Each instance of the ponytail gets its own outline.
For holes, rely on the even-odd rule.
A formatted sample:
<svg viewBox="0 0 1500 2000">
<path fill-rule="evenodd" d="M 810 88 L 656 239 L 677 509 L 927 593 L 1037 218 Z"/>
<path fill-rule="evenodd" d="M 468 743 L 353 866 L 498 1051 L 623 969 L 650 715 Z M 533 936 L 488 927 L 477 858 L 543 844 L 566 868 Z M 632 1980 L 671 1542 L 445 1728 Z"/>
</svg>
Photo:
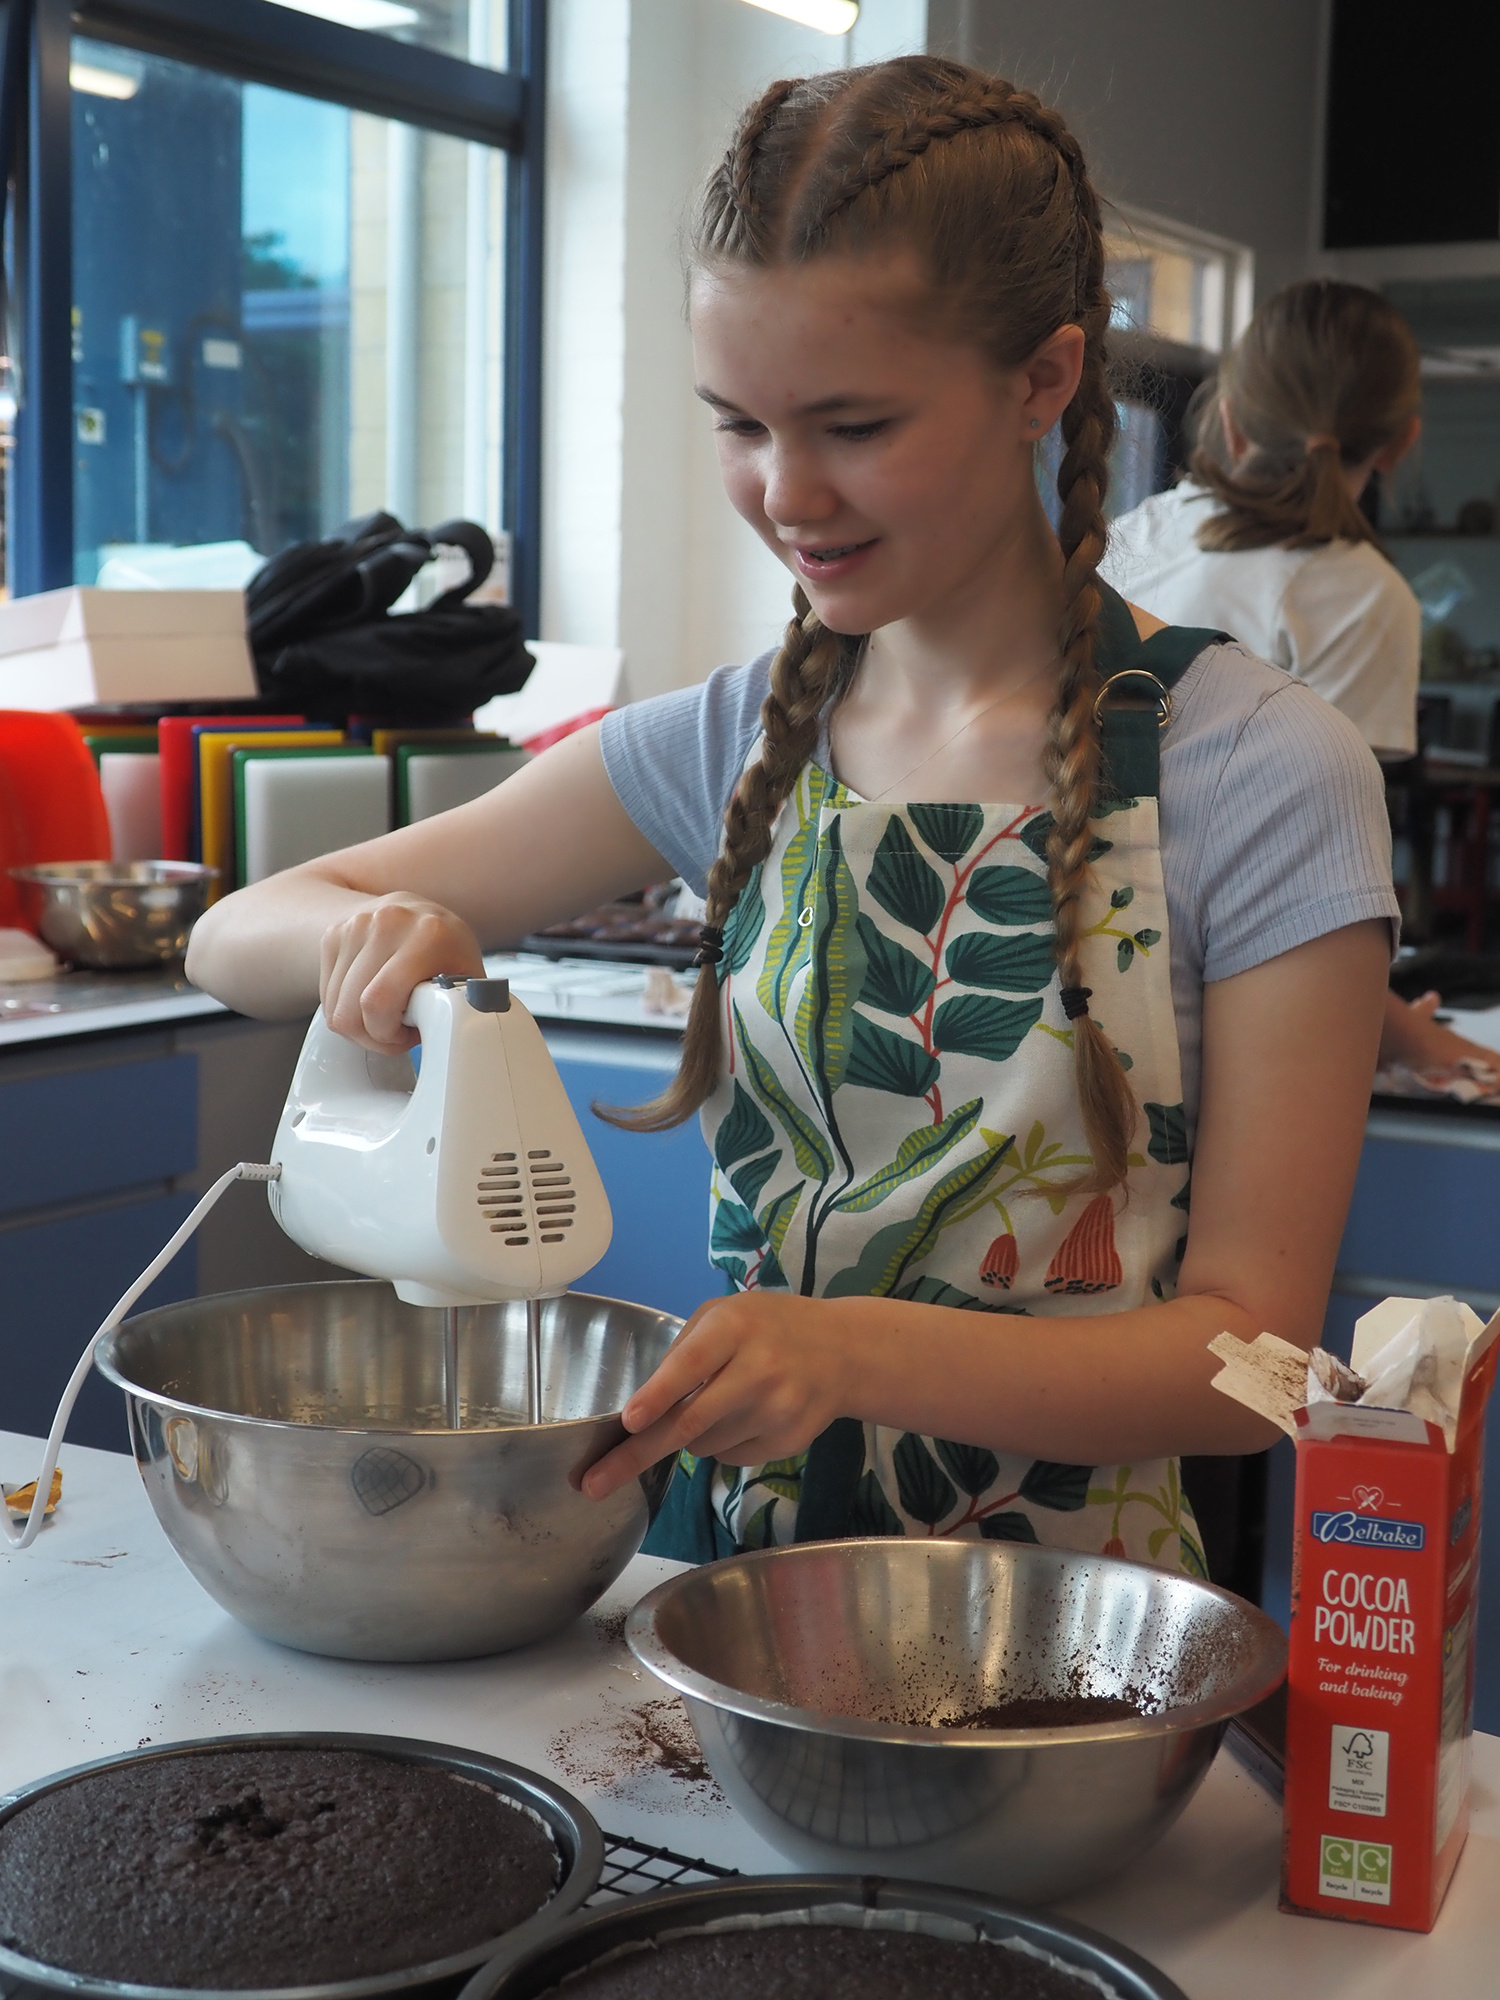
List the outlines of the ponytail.
<svg viewBox="0 0 1500 2000">
<path fill-rule="evenodd" d="M 1198 438 L 1188 469 L 1220 502 L 1220 509 L 1200 529 L 1197 540 L 1206 550 L 1235 551 L 1276 545 L 1299 548 L 1339 541 L 1379 543 L 1345 476 L 1400 440 L 1420 407 L 1420 355 L 1410 329 L 1386 299 L 1363 287 L 1318 278 L 1292 285 L 1260 307 L 1221 371 L 1211 406 L 1199 411 Z M 1231 467 L 1218 405 L 1222 397 L 1250 450 Z"/>
</svg>

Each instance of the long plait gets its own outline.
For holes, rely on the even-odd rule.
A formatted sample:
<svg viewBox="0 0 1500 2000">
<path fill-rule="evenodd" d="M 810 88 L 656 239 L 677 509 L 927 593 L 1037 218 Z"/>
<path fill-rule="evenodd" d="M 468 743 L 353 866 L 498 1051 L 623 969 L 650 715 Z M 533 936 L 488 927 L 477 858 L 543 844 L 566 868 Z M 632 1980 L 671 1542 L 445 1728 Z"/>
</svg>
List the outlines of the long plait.
<svg viewBox="0 0 1500 2000">
<path fill-rule="evenodd" d="M 762 740 L 758 757 L 745 768 L 724 815 L 724 841 L 708 876 L 704 951 L 686 1025 L 679 1067 L 669 1088 L 656 1100 L 628 1111 L 594 1107 L 608 1121 L 632 1130 L 657 1131 L 680 1124 L 703 1104 L 717 1086 L 721 1055 L 719 960 L 725 926 L 750 876 L 770 851 L 777 817 L 817 746 L 822 712 L 836 691 L 849 643 L 821 625 L 799 585 L 794 591 L 794 611 L 771 669 L 770 685 L 761 710 Z"/>
<path fill-rule="evenodd" d="M 1093 1168 L 1074 1185 L 1079 1191 L 1104 1192 L 1125 1184 L 1138 1109 L 1126 1075 L 1106 1034 L 1088 1011 L 1082 971 L 1083 894 L 1088 882 L 1093 812 L 1103 761 L 1096 705 L 1102 682 L 1096 659 L 1096 637 L 1101 601 L 1097 572 L 1108 534 L 1103 506 L 1117 418 L 1107 379 L 1104 337 L 1109 315 L 1096 199 L 1083 171 L 1060 145 L 1082 212 L 1077 318 L 1085 333 L 1085 357 L 1079 385 L 1061 420 L 1064 455 L 1057 480 L 1061 511 L 1058 533 L 1064 559 L 1064 605 L 1060 636 L 1062 666 L 1044 763 L 1054 793 L 1054 825 L 1047 844 L 1048 880 L 1054 908 L 1059 974 L 1073 1033 L 1076 1084 Z"/>
</svg>

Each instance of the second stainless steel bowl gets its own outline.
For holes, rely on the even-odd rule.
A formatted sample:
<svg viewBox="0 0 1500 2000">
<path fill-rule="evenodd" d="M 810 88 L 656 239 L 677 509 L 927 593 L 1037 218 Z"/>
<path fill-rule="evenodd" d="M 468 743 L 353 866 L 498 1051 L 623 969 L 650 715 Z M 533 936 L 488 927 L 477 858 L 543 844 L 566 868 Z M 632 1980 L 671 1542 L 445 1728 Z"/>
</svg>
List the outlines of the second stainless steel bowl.
<svg viewBox="0 0 1500 2000">
<path fill-rule="evenodd" d="M 681 1322 L 648 1308 L 578 1293 L 545 1302 L 542 1313 L 543 1423 L 527 1422 L 526 1313 L 524 1303 L 462 1309 L 459 1348 L 462 1430 L 445 1428 L 442 1312 L 405 1305 L 383 1281 L 354 1280 L 208 1296 L 132 1318 L 98 1345 L 97 1367 L 126 1392 L 134 1453 L 158 1519 L 187 1568 L 224 1608 L 264 1636 L 313 1653 L 386 1661 L 456 1659 L 507 1650 L 553 1634 L 593 1604 L 637 1551 L 671 1471 L 670 1459 L 599 1503 L 579 1491 L 581 1473 L 625 1434 L 616 1414 L 665 1353 Z"/>
<path fill-rule="evenodd" d="M 919 1878 L 1047 1901 L 1113 1874 L 1153 1844 L 1186 1805 L 1208 1768 L 1230 1717 L 1268 1694 L 1284 1675 L 1286 1639 L 1270 1617 L 1214 1586 L 1126 1561 L 1009 1543 L 891 1539 L 793 1546 L 731 1558 L 672 1578 L 639 1601 L 625 1635 L 638 1660 L 684 1697 L 710 1768 L 735 1807 L 797 1867 Z M 1125 1695 L 1150 1711 L 1114 1721 L 1050 1728 L 941 1730 L 920 1720 L 978 1711 L 1014 1696 Z"/>
<path fill-rule="evenodd" d="M 208 888 L 218 871 L 192 863 L 145 860 L 132 862 L 80 861 L 49 863 L 9 870 L 20 886 L 27 921 L 51 948 L 76 965 L 105 970 L 139 968 L 172 963 L 184 957 L 191 928 L 205 907 Z"/>
</svg>

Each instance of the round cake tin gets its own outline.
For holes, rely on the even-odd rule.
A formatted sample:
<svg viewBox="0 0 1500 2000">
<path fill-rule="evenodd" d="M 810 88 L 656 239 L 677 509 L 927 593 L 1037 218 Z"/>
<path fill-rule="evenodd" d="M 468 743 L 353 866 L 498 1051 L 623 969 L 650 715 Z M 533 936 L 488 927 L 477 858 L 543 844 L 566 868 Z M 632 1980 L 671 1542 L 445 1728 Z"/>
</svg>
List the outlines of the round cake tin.
<svg viewBox="0 0 1500 2000">
<path fill-rule="evenodd" d="M 1042 1956 L 1079 1980 L 1079 2000 L 1186 2000 L 1177 1985 L 1139 1955 L 1088 1928 L 995 1898 L 923 1883 L 859 1876 L 809 1875 L 746 1877 L 709 1885 L 662 1890 L 574 1918 L 543 1939 L 514 1936 L 462 1990 L 461 2000 L 533 2000 L 600 1959 L 656 1939 L 719 1927 L 750 1928 L 795 1922 L 831 1923 L 851 1928 L 927 1933 Z"/>
<path fill-rule="evenodd" d="M 403 2000 L 437 2000 L 456 1992 L 467 1974 L 492 1959 L 502 1943 L 536 1940 L 576 1913 L 598 1885 L 604 1854 L 601 1830 L 582 1802 L 542 1775 L 484 1753 L 427 1741 L 354 1733 L 256 1732 L 203 1738 L 131 1751 L 52 1774 L 0 1798 L 0 1828 L 46 1795 L 103 1771 L 211 1752 L 256 1749 L 332 1751 L 345 1750 L 431 1767 L 482 1784 L 543 1820 L 555 1838 L 563 1875 L 550 1901 L 512 1930 L 439 1960 L 349 1980 L 273 1988 L 241 1987 L 230 1989 L 162 1987 L 115 1981 L 46 1965 L 0 1945 L 0 1992 L 10 1995 L 70 1995 L 75 2000 L 375 2000 L 375 1996 L 403 1996 Z"/>
</svg>

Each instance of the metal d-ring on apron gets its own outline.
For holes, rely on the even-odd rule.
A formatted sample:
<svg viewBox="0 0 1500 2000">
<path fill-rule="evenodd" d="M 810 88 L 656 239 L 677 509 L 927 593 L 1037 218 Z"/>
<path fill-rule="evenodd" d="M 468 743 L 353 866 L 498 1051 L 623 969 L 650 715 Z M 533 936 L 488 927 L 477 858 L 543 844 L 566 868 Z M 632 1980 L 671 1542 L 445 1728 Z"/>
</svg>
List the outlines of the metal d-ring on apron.
<svg viewBox="0 0 1500 2000">
<path fill-rule="evenodd" d="M 1074 1081 L 1070 1026 L 1061 1006 L 1045 852 L 1051 814 L 1037 804 L 866 803 L 812 760 L 778 818 L 771 852 L 745 888 L 727 926 L 720 972 L 726 1062 L 702 1122 L 714 1156 L 711 1255 L 735 1289 L 789 1290 L 811 1296 L 892 1297 L 982 1313 L 1046 1317 L 1117 1312 L 1171 1296 L 1187 1230 L 1188 1162 L 1159 845 L 1159 743 L 1181 673 L 1219 633 L 1168 627 L 1142 643 L 1124 601 L 1104 591 L 1099 715 L 1105 750 L 1081 952 L 1091 1011 L 1126 1063 L 1141 1111 L 1127 1197 L 1068 1191 L 1088 1155 Z M 647 1548 L 700 1561 L 743 1547 L 862 1534 L 967 1535 L 1121 1554 L 1202 1573 L 1203 1560 L 1174 1460 L 1096 1467 L 1054 1464 L 841 1417 L 798 1457 L 747 1470 L 685 1455 Z"/>
</svg>

